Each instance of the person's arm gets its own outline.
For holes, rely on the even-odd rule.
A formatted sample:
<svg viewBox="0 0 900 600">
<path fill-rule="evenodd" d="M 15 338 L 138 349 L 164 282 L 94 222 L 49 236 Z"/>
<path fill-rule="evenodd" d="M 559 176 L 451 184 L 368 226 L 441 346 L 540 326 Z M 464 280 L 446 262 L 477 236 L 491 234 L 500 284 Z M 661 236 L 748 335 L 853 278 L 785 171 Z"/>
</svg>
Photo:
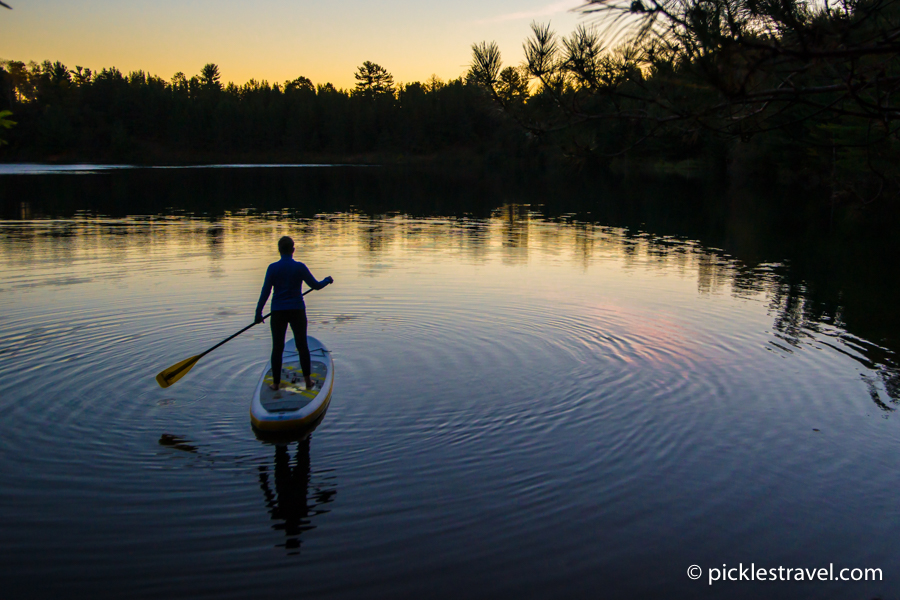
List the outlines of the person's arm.
<svg viewBox="0 0 900 600">
<path fill-rule="evenodd" d="M 308 268 L 304 266 L 302 277 L 303 281 L 311 288 L 316 290 L 320 290 L 333 282 L 333 279 L 330 275 L 321 281 L 317 281 Z"/>
<path fill-rule="evenodd" d="M 255 323 L 259 323 L 262 322 L 262 312 L 269 297 L 272 289 L 272 282 L 271 273 L 272 267 L 270 266 L 267 270 L 260 296 L 257 306 L 255 316 Z"/>
</svg>

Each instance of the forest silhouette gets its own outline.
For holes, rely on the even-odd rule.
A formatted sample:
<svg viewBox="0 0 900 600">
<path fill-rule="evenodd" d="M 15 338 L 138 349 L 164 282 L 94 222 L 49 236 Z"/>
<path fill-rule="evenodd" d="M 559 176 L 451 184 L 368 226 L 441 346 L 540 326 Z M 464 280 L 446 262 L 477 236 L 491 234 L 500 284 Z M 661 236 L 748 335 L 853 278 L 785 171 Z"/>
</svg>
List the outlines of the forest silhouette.
<svg viewBox="0 0 900 600">
<path fill-rule="evenodd" d="M 451 163 L 524 166 L 535 173 L 559 168 L 623 174 L 633 173 L 744 181 L 764 180 L 772 186 L 798 185 L 821 196 L 820 206 L 888 204 L 895 213 L 900 186 L 896 92 L 900 89 L 900 12 L 897 0 L 847 0 L 835 4 L 797 1 L 739 0 L 588 0 L 578 10 L 593 16 L 568 36 L 559 36 L 546 24 L 532 23 L 532 35 L 524 41 L 524 63 L 504 67 L 496 42 L 473 43 L 469 72 L 445 83 L 435 76 L 425 82 L 396 83 L 387 68 L 367 60 L 355 72 L 356 86 L 348 91 L 300 77 L 279 83 L 251 80 L 242 85 L 223 83 L 217 64 L 206 64 L 194 77 L 178 72 L 169 80 L 137 70 L 126 74 L 113 67 L 96 71 L 55 62 L 0 61 L 0 134 L 5 143 L 0 160 L 82 161 L 149 163 L 255 162 Z"/>
<path fill-rule="evenodd" d="M 250 162 L 332 160 L 358 162 L 392 160 L 397 156 L 425 156 L 439 151 L 482 154 L 493 149 L 507 153 L 523 146 L 527 136 L 494 109 L 481 88 L 460 78 L 445 82 L 434 76 L 427 81 L 396 85 L 387 69 L 367 60 L 357 71 L 357 86 L 350 90 L 339 89 L 329 83 L 315 85 L 306 76 L 276 84 L 252 79 L 243 85 L 222 83 L 218 65 L 206 64 L 195 77 L 178 72 L 168 81 L 140 70 L 125 74 L 115 67 L 95 71 L 77 65 L 73 70 L 60 62 L 25 63 L 20 61 L 4 61 L 0 63 L 0 110 L 9 110 L 18 124 L 8 131 L 4 160 L 94 160 L 111 162 L 184 163 L 214 160 L 245 160 Z"/>
<path fill-rule="evenodd" d="M 772 183 L 796 182 L 829 189 L 832 203 L 866 203 L 900 196 L 900 155 L 897 151 L 900 79 L 900 4 L 895 0 L 840 0 L 836 2 L 793 0 L 586 0 L 578 10 L 591 17 L 567 36 L 559 36 L 548 24 L 532 23 L 532 33 L 523 44 L 525 60 L 521 65 L 503 67 L 498 44 L 484 41 L 473 45 L 470 77 L 488 90 L 495 103 L 532 135 L 557 145 L 572 161 L 624 160 L 639 164 L 695 160 L 714 170 L 717 160 L 733 174 L 761 175 Z"/>
</svg>

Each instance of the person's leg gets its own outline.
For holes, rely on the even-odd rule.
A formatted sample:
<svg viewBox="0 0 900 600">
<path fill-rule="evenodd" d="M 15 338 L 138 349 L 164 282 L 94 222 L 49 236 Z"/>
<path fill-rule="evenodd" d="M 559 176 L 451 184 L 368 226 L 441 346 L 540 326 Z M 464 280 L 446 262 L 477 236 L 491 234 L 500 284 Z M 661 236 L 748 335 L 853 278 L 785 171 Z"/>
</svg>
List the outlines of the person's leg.
<svg viewBox="0 0 900 600">
<path fill-rule="evenodd" d="M 288 322 L 288 311 L 272 311 L 270 321 L 272 336 L 272 353 L 271 358 L 273 382 L 270 386 L 273 390 L 278 390 L 280 386 L 282 366 L 282 358 L 285 342 L 285 338 Z"/>
<path fill-rule="evenodd" d="M 307 340 L 307 335 L 308 323 L 305 308 L 303 309 L 290 311 L 290 323 L 298 353 L 302 371 L 306 382 L 307 389 L 314 387 L 314 383 L 310 376 L 311 374 L 311 360 Z"/>
</svg>

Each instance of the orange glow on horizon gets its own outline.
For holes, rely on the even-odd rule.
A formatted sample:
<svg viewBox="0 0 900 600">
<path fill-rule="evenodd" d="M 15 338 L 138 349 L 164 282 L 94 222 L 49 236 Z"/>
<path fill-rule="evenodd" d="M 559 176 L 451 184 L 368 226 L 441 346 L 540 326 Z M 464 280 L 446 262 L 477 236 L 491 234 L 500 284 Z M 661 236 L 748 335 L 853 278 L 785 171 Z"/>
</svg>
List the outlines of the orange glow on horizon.
<svg viewBox="0 0 900 600">
<path fill-rule="evenodd" d="M 395 0 L 374 5 L 345 1 L 326 3 L 269 0 L 253 3 L 214 2 L 205 0 L 191 2 L 115 3 L 108 0 L 87 0 L 76 5 L 55 0 L 39 3 L 16 3 L 13 10 L 0 13 L 0 59 L 28 61 L 59 60 L 71 69 L 80 66 L 97 70 L 114 66 L 125 73 L 141 70 L 169 81 L 177 71 L 192 77 L 208 62 L 219 65 L 223 81 L 241 85 L 251 79 L 279 84 L 304 75 L 316 84 L 332 83 L 339 88 L 353 88 L 356 68 L 368 59 L 385 67 L 398 83 L 428 80 L 433 74 L 446 81 L 466 74 L 473 42 L 496 40 L 504 51 L 504 62 L 512 66 L 522 61 L 521 45 L 528 34 L 530 20 L 550 21 L 560 33 L 568 33 L 580 18 L 566 9 L 580 5 L 579 1 L 539 0 L 530 4 L 505 0 L 486 3 L 464 0 L 451 6 Z"/>
</svg>

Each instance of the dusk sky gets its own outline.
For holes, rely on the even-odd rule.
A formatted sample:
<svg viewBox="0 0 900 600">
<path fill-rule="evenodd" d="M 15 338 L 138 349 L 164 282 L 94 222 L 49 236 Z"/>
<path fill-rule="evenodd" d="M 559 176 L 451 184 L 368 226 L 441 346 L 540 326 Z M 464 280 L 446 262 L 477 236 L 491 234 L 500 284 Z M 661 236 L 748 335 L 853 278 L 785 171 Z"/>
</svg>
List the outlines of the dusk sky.
<svg viewBox="0 0 900 600">
<path fill-rule="evenodd" d="M 125 72 L 140 69 L 168 80 L 179 70 L 190 76 L 198 73 L 205 63 L 218 63 L 224 82 L 244 83 L 251 78 L 277 83 L 304 75 L 316 83 L 331 82 L 339 87 L 353 87 L 355 69 L 367 59 L 386 67 L 398 82 L 425 81 L 433 74 L 445 80 L 457 77 L 467 71 L 473 42 L 494 40 L 500 45 L 505 66 L 522 62 L 522 44 L 528 34 L 531 21 L 550 22 L 556 31 L 567 35 L 584 16 L 569 10 L 582 4 L 581 0 L 459 0 L 441 3 L 405 0 L 384 0 L 380 2 L 288 0 L 126 0 L 5 0 L 14 10 L 0 9 L 0 59 L 29 61 L 60 60 L 71 69 L 78 65 L 95 69 L 114 66 Z"/>
</svg>

